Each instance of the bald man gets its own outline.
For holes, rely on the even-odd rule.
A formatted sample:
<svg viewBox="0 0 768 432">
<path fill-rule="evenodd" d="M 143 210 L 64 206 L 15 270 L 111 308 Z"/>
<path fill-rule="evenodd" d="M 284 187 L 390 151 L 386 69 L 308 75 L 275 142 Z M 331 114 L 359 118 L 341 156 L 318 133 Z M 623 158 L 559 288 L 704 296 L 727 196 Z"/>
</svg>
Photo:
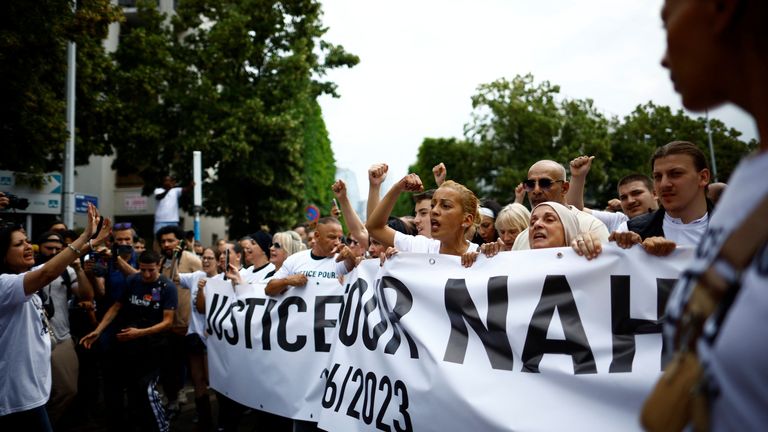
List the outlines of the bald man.
<svg viewBox="0 0 768 432">
<path fill-rule="evenodd" d="M 597 235 L 601 242 L 607 243 L 609 234 L 607 227 L 603 223 L 593 216 L 567 204 L 566 195 L 570 185 L 566 178 L 566 170 L 561 164 L 551 160 L 542 160 L 533 164 L 528 171 L 528 178 L 522 183 L 527 193 L 531 208 L 543 202 L 552 201 L 559 203 L 569 208 L 577 217 L 580 232 L 591 232 Z M 512 250 L 520 250 L 531 249 L 528 240 L 528 231 L 527 229 L 517 236 Z"/>
</svg>

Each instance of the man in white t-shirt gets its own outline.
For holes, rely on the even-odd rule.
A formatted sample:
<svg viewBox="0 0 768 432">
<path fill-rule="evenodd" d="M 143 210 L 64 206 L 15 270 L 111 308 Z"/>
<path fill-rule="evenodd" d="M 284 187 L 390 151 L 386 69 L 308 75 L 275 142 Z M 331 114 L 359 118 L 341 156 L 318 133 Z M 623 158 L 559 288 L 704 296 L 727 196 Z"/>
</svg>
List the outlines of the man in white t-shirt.
<svg viewBox="0 0 768 432">
<path fill-rule="evenodd" d="M 523 183 L 525 189 L 532 208 L 541 203 L 551 201 L 563 204 L 571 210 L 578 220 L 580 233 L 591 232 L 603 243 L 607 243 L 609 234 L 605 225 L 593 216 L 581 211 L 573 206 L 569 206 L 566 202 L 566 194 L 570 186 L 566 178 L 565 168 L 557 162 L 549 160 L 542 160 L 533 164 L 528 171 L 528 177 Z M 513 250 L 526 250 L 531 248 L 528 242 L 528 229 L 518 235 L 513 246 Z"/>
<path fill-rule="evenodd" d="M 312 281 L 314 286 L 325 285 L 340 286 L 338 278 L 352 270 L 356 264 L 354 253 L 346 246 L 341 241 L 343 234 L 342 227 L 338 220 L 332 217 L 326 217 L 318 220 L 317 228 L 314 232 L 315 241 L 312 249 L 295 253 L 289 256 L 267 285 L 264 291 L 269 295 L 277 295 L 283 293 L 291 287 L 311 287 L 308 282 Z"/>
<path fill-rule="evenodd" d="M 651 161 L 655 191 L 663 206 L 654 212 L 631 219 L 620 226 L 616 233 L 611 236 L 620 246 L 625 247 L 651 239 L 657 240 L 661 238 L 679 245 L 697 246 L 706 231 L 709 223 L 709 212 L 713 209 L 706 197 L 706 188 L 709 182 L 710 174 L 704 153 L 693 143 L 682 141 L 675 141 L 658 148 L 652 157 Z"/>
<path fill-rule="evenodd" d="M 343 294 L 343 289 L 339 281 L 339 277 L 351 271 L 357 263 L 354 254 L 341 240 L 343 235 L 342 226 L 336 218 L 330 217 L 325 217 L 318 220 L 317 227 L 313 234 L 315 239 L 312 249 L 298 252 L 290 255 L 268 283 L 265 289 L 266 294 L 273 296 L 281 294 L 290 289 L 312 290 L 318 293 L 328 294 L 332 293 Z M 317 423 L 304 421 L 294 420 L 294 431 L 317 431 Z"/>
<path fill-rule="evenodd" d="M 178 201 L 182 193 L 188 192 L 194 186 L 194 182 L 185 188 L 177 187 L 174 178 L 170 176 L 166 176 L 163 180 L 163 187 L 154 189 L 154 194 L 156 201 L 154 224 L 154 232 L 156 233 L 161 227 L 171 225 L 178 226 L 179 222 L 179 208 Z"/>
</svg>

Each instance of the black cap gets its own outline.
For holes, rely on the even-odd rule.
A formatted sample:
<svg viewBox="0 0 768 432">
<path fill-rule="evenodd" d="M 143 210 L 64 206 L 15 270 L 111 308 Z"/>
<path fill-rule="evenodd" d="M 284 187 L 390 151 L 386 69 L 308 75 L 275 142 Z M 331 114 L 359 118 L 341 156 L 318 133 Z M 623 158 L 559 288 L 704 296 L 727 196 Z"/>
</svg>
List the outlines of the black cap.
<svg viewBox="0 0 768 432">
<path fill-rule="evenodd" d="M 259 231 L 250 235 L 254 242 L 256 242 L 265 254 L 269 256 L 271 244 L 272 244 L 272 236 L 268 233 L 263 231 Z"/>
</svg>

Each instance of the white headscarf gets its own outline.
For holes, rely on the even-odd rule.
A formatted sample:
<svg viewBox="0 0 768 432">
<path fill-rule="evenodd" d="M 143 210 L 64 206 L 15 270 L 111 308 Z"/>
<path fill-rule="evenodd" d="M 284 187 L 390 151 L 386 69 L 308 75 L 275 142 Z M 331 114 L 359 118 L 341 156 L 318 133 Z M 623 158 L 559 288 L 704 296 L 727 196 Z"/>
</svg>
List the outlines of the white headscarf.
<svg viewBox="0 0 768 432">
<path fill-rule="evenodd" d="M 551 201 L 547 201 L 539 204 L 532 211 L 541 206 L 549 206 L 556 212 L 563 226 L 565 238 L 566 246 L 569 246 L 572 241 L 579 233 L 579 226 L 577 217 L 569 208 L 559 203 Z"/>
</svg>

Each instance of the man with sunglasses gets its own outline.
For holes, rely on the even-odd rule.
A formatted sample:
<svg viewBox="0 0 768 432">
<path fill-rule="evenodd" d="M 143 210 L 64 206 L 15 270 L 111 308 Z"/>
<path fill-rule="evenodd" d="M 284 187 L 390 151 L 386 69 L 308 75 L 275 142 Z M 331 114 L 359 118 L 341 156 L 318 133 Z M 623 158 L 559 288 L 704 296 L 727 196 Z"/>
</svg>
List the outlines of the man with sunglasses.
<svg viewBox="0 0 768 432">
<path fill-rule="evenodd" d="M 603 242 L 607 242 L 609 234 L 605 225 L 595 217 L 567 204 L 566 197 L 570 185 L 566 178 L 566 169 L 560 164 L 551 160 L 542 160 L 533 164 L 528 171 L 528 176 L 523 185 L 527 193 L 531 209 L 542 202 L 553 201 L 566 206 L 574 213 L 579 223 L 579 232 L 592 232 Z M 530 249 L 528 238 L 528 231 L 527 229 L 517 236 L 512 250 L 523 250 Z"/>
</svg>

